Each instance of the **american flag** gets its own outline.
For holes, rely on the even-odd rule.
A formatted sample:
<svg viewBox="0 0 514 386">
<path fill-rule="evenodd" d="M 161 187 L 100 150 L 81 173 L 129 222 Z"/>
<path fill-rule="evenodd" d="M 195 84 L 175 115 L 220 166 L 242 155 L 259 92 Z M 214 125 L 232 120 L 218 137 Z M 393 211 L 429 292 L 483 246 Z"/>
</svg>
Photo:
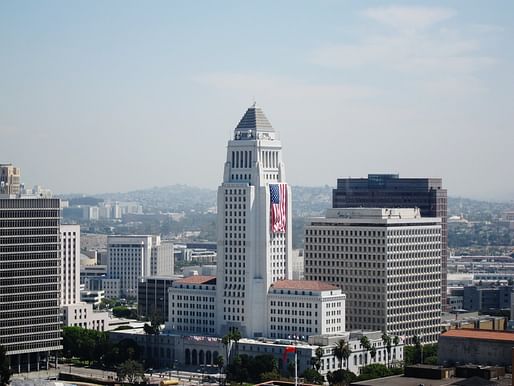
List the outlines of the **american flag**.
<svg viewBox="0 0 514 386">
<path fill-rule="evenodd" d="M 282 183 L 280 184 L 270 184 L 270 226 L 271 232 L 276 233 L 285 233 L 286 229 L 287 219 L 287 184 Z"/>
</svg>

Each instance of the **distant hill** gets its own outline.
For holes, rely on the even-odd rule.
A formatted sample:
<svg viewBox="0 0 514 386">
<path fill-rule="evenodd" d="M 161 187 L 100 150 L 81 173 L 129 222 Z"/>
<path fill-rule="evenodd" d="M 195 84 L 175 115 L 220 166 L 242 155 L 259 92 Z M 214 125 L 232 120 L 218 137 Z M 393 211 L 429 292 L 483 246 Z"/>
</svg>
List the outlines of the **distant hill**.
<svg viewBox="0 0 514 386">
<path fill-rule="evenodd" d="M 156 187 L 122 193 L 106 193 L 95 196 L 112 201 L 134 201 L 140 203 L 143 207 L 145 212 L 162 211 L 176 212 L 187 211 L 194 211 L 203 212 L 216 206 L 216 191 L 214 190 L 200 188 L 177 184 L 163 187 Z"/>
<path fill-rule="evenodd" d="M 88 201 L 81 204 L 95 205 L 95 201 L 135 201 L 143 205 L 145 212 L 160 211 L 178 212 L 183 211 L 194 211 L 203 212 L 216 207 L 216 190 L 177 184 L 172 186 L 156 187 L 121 193 L 107 193 L 92 195 L 95 197 L 81 197 L 72 199 L 79 201 Z M 333 187 L 326 185 L 317 187 L 292 186 L 293 204 L 293 216 L 298 217 L 306 217 L 323 215 L 326 209 L 331 207 Z M 499 202 L 491 202 L 458 197 L 449 197 L 448 204 L 448 215 L 462 215 L 472 221 L 495 220 L 504 210 L 513 209 L 513 203 Z"/>
<path fill-rule="evenodd" d="M 121 193 L 107 193 L 97 194 L 92 197 L 87 197 L 88 205 L 94 205 L 95 201 L 134 201 L 140 203 L 143 207 L 145 212 L 162 211 L 176 212 L 185 211 L 194 211 L 203 212 L 216 207 L 217 202 L 216 199 L 217 191 L 209 189 L 200 188 L 177 184 L 163 187 L 156 187 Z M 331 195 L 332 188 L 328 186 L 320 187 L 316 187 L 292 186 L 293 206 L 293 216 L 313 216 L 322 215 L 327 208 L 331 206 Z M 84 200 L 84 198 L 75 198 L 72 200 Z"/>
</svg>

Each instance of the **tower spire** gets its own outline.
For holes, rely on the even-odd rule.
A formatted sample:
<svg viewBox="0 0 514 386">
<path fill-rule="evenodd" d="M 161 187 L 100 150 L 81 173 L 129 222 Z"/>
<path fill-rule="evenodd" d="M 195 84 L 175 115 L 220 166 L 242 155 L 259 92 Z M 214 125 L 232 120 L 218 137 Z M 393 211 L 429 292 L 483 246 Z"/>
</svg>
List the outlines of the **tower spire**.
<svg viewBox="0 0 514 386">
<path fill-rule="evenodd" d="M 255 100 L 251 107 L 248 108 L 244 115 L 241 119 L 235 130 L 235 131 L 244 132 L 250 131 L 257 132 L 273 132 L 275 131 L 267 118 L 261 108 L 257 107 Z"/>
</svg>

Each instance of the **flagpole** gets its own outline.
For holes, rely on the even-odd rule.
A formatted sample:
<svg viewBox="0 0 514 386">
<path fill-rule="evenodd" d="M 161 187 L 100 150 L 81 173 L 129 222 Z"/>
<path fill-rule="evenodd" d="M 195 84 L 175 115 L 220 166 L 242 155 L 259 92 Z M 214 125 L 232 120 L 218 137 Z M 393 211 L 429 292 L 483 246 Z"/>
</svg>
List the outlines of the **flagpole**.
<svg viewBox="0 0 514 386">
<path fill-rule="evenodd" d="M 295 386 L 298 386 L 298 382 L 297 365 L 297 351 L 295 348 L 295 355 L 294 359 L 295 363 Z"/>
</svg>

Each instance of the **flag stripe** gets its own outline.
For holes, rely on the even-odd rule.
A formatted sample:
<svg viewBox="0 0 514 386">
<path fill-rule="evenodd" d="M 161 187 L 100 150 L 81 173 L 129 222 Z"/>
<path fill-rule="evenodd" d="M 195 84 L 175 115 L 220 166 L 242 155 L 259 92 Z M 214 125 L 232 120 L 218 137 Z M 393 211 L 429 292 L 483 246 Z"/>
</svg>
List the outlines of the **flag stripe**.
<svg viewBox="0 0 514 386">
<path fill-rule="evenodd" d="M 286 229 L 287 221 L 287 184 L 283 183 L 279 184 L 270 184 L 270 228 L 272 233 L 285 233 Z"/>
</svg>

